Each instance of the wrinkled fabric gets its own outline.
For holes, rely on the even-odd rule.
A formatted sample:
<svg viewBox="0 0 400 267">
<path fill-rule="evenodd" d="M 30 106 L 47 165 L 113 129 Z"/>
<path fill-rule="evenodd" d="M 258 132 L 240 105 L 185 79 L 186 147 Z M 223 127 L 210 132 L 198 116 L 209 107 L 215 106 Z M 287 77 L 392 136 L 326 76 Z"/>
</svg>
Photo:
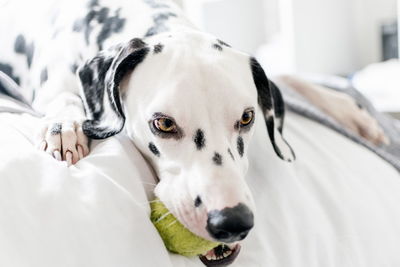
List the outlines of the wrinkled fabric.
<svg viewBox="0 0 400 267">
<path fill-rule="evenodd" d="M 90 154 L 75 165 L 68 168 L 65 162 L 58 162 L 44 152 L 37 151 L 30 142 L 37 119 L 28 116 L 0 113 L 0 266 L 25 267 L 73 267 L 184 266 L 204 266 L 197 258 L 188 258 L 168 253 L 149 219 L 149 202 L 153 197 L 152 192 L 155 182 L 154 172 L 131 142 L 123 135 L 92 143 Z M 256 119 L 256 132 L 249 149 L 249 169 L 247 180 L 256 202 L 255 227 L 242 243 L 242 251 L 232 266 L 311 267 L 329 266 L 352 267 L 400 266 L 400 207 L 400 175 L 392 166 L 367 149 L 331 130 L 301 116 L 288 112 L 285 122 L 284 134 L 296 153 L 297 159 L 294 163 L 283 162 L 275 154 L 268 138 L 263 121 Z"/>
</svg>

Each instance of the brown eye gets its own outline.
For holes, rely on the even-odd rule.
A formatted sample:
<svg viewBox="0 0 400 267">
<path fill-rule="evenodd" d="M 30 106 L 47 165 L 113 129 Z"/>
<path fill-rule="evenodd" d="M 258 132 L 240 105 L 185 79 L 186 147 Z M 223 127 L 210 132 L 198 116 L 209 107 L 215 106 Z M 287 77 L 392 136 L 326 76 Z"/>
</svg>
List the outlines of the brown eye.
<svg viewBox="0 0 400 267">
<path fill-rule="evenodd" d="M 154 120 L 154 125 L 156 129 L 163 132 L 172 133 L 176 132 L 176 127 L 175 123 L 171 119 L 165 118 L 159 118 Z"/>
<path fill-rule="evenodd" d="M 240 122 L 241 126 L 245 126 L 251 123 L 253 119 L 254 115 L 254 111 L 252 110 L 246 110 L 248 111 L 244 111 L 244 113 L 242 115 L 241 120 Z"/>
</svg>

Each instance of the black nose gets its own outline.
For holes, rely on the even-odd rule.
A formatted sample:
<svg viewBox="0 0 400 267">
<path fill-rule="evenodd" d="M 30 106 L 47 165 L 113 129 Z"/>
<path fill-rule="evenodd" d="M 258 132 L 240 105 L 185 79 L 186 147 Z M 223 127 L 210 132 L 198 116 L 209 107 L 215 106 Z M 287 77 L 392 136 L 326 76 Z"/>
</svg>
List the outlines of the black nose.
<svg viewBox="0 0 400 267">
<path fill-rule="evenodd" d="M 221 210 L 213 210 L 208 213 L 207 227 L 206 228 L 210 235 L 215 239 L 222 242 L 229 243 L 241 240 L 245 238 L 250 230 L 254 224 L 254 217 L 252 211 L 245 205 L 241 203 L 232 208 L 225 208 Z"/>
</svg>

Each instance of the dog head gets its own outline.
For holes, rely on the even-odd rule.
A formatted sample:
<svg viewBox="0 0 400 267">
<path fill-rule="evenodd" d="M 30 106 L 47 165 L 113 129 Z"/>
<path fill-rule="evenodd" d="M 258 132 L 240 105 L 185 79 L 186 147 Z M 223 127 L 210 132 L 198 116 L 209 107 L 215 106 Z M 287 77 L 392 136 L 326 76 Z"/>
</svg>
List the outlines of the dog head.
<svg viewBox="0 0 400 267">
<path fill-rule="evenodd" d="M 191 231 L 205 238 L 230 243 L 242 240 L 253 226 L 254 203 L 245 179 L 248 166 L 247 153 L 248 144 L 253 134 L 254 120 L 265 120 L 271 143 L 278 156 L 287 162 L 294 159 L 293 151 L 282 136 L 284 109 L 282 97 L 277 87 L 268 79 L 259 63 L 253 58 L 232 48 L 223 42 L 203 33 L 193 32 L 181 32 L 171 36 L 167 33 L 143 40 L 134 39 L 127 43 L 101 53 L 81 67 L 78 72 L 82 85 L 82 94 L 89 119 L 83 124 L 83 130 L 90 138 L 101 139 L 117 134 L 124 128 L 137 147 L 152 164 L 159 178 L 155 193 L 174 215 Z"/>
</svg>

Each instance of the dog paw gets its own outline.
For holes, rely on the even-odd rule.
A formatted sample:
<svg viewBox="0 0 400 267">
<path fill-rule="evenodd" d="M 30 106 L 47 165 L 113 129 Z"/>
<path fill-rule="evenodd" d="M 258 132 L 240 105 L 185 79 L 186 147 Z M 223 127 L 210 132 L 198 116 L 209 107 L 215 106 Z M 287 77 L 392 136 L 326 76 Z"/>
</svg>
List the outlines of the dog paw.
<svg viewBox="0 0 400 267">
<path fill-rule="evenodd" d="M 375 118 L 365 109 L 360 106 L 355 102 L 353 98 L 342 92 L 330 91 L 329 94 L 329 99 L 326 99 L 325 104 L 322 108 L 323 110 L 346 128 L 350 130 L 372 143 L 376 145 L 384 144 L 389 145 L 389 140 Z"/>
<path fill-rule="evenodd" d="M 88 142 L 88 138 L 84 134 L 82 130 L 82 125 L 80 122 L 72 121 L 65 121 L 61 122 L 55 121 L 44 120 L 38 135 L 38 146 L 39 150 L 44 151 L 52 156 L 59 161 L 66 161 L 69 166 L 76 163 L 89 153 Z"/>
</svg>

